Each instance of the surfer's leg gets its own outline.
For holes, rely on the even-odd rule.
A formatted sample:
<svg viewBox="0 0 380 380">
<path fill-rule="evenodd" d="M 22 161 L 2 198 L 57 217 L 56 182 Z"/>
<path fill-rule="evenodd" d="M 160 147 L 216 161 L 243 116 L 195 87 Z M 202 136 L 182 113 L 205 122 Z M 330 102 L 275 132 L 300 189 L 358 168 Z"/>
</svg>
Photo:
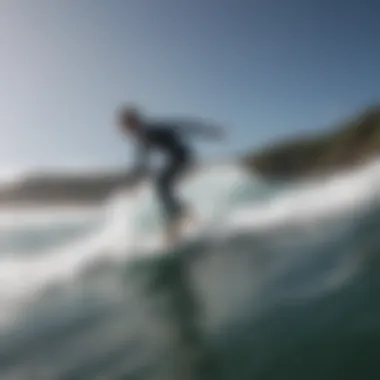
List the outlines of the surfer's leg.
<svg viewBox="0 0 380 380">
<path fill-rule="evenodd" d="M 184 213 L 184 206 L 175 193 L 175 186 L 180 176 L 185 170 L 188 164 L 187 160 L 177 159 L 174 158 L 164 170 L 160 176 L 157 183 L 157 190 L 159 199 L 164 209 L 165 215 L 166 216 L 167 230 L 166 242 L 169 244 L 173 244 L 179 237 L 181 233 L 181 225 L 180 220 Z"/>
<path fill-rule="evenodd" d="M 182 174 L 185 172 L 187 168 L 191 166 L 192 161 L 190 152 L 187 151 L 171 157 L 171 159 L 166 167 L 158 178 L 157 187 L 158 196 L 164 208 L 169 223 L 176 221 L 180 217 L 182 216 L 185 210 L 185 206 L 176 193 L 176 189 L 175 187 Z"/>
<path fill-rule="evenodd" d="M 179 217 L 182 211 L 182 205 L 178 198 L 175 194 L 175 190 L 174 186 L 177 179 L 181 173 L 183 169 L 183 165 L 182 161 L 177 160 L 173 160 L 164 170 L 160 176 L 157 185 L 158 195 L 163 206 L 165 211 L 166 216 L 169 222 L 173 221 Z"/>
</svg>

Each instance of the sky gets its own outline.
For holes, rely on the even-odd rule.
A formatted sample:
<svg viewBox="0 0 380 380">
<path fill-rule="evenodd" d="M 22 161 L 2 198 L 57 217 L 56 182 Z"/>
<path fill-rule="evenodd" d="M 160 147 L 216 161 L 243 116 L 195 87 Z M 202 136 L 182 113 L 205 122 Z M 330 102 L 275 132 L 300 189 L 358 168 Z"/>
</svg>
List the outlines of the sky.
<svg viewBox="0 0 380 380">
<path fill-rule="evenodd" d="M 119 104 L 129 102 L 140 105 L 152 117 L 174 117 L 183 116 L 207 118 L 217 121 L 228 132 L 228 140 L 218 144 L 200 144 L 200 154 L 207 158 L 230 156 L 288 137 L 322 130 L 380 100 L 380 24 L 378 19 L 380 3 L 375 0 L 111 0 L 0 0 L 0 171 L 41 167 L 121 166 L 129 164 L 132 157 L 132 146 L 121 139 L 114 125 L 114 111 Z"/>
</svg>

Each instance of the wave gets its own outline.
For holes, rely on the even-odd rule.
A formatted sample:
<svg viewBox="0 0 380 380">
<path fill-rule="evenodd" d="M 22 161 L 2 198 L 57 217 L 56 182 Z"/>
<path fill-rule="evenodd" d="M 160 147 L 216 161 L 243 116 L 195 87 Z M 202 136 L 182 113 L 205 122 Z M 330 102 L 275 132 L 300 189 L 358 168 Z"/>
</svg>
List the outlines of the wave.
<svg viewBox="0 0 380 380">
<path fill-rule="evenodd" d="M 341 352 L 348 359 L 347 348 L 356 342 L 363 349 L 364 342 L 353 339 L 363 329 L 373 329 L 380 317 L 368 297 L 368 278 L 376 290 L 379 284 L 373 275 L 378 269 L 380 210 L 379 194 L 380 164 L 376 162 L 352 172 L 303 183 L 268 184 L 257 175 L 250 175 L 233 163 L 200 170 L 181 184 L 180 192 L 202 217 L 205 226 L 189 240 L 170 252 L 164 249 L 159 238 L 161 213 L 155 202 L 153 189 L 147 182 L 135 196 L 125 191 L 114 195 L 97 218 L 98 222 L 85 236 L 53 249 L 28 256 L 5 256 L 0 259 L 0 315 L 2 343 L 0 347 L 0 372 L 3 378 L 12 378 L 20 367 L 34 370 L 48 366 L 44 357 L 49 356 L 49 379 L 91 379 L 100 374 L 109 379 L 134 378 L 146 379 L 159 373 L 166 379 L 182 378 L 183 366 L 216 368 L 223 373 L 213 378 L 222 379 L 277 378 L 296 371 L 298 363 L 306 362 L 313 368 L 325 353 Z M 310 339 L 316 343 L 313 357 L 305 357 Z M 299 371 L 307 378 L 315 378 L 310 369 L 302 367 Z M 169 368 L 174 361 L 180 363 L 181 369 Z M 201 378 L 189 370 L 189 379 Z M 347 343 L 337 347 L 338 339 Z M 335 337 L 334 343 L 327 336 Z"/>
<path fill-rule="evenodd" d="M 201 170 L 182 184 L 180 191 L 189 204 L 193 205 L 203 222 L 201 231 L 210 244 L 229 238 L 244 231 L 252 236 L 267 236 L 273 231 L 275 237 L 296 236 L 298 240 L 318 238 L 334 231 L 347 229 L 350 222 L 354 221 L 358 214 L 378 201 L 380 174 L 380 165 L 376 162 L 352 173 L 341 174 L 319 182 L 310 182 L 295 186 L 287 183 L 280 187 L 267 183 L 258 176 L 247 173 L 235 163 L 225 164 Z M 148 256 L 165 255 L 161 241 L 161 213 L 154 199 L 154 191 L 147 182 L 135 196 L 127 192 L 119 193 L 112 197 L 101 214 L 99 223 L 85 234 L 84 238 L 77 237 L 76 241 L 63 244 L 54 250 L 49 246 L 50 251 L 45 250 L 28 257 L 22 256 L 6 255 L 1 259 L 0 276 L 1 295 L 15 299 L 16 294 L 28 297 L 49 282 L 80 275 L 81 271 L 98 263 L 129 260 Z M 47 226 L 51 227 L 51 220 L 41 217 L 41 221 L 47 222 Z M 66 214 L 66 221 L 80 214 Z M 81 214 L 84 221 L 94 214 Z M 193 237 L 194 242 L 202 236 L 198 234 Z M 60 222 L 65 220 L 64 214 Z M 343 221 L 337 224 L 336 220 Z"/>
<path fill-rule="evenodd" d="M 196 211 L 197 215 L 201 215 L 204 227 L 209 227 L 208 232 L 213 230 L 219 234 L 228 234 L 245 228 L 252 232 L 262 232 L 283 227 L 295 226 L 306 229 L 308 225 L 314 226 L 319 219 L 323 222 L 329 219 L 344 218 L 362 210 L 367 205 L 371 205 L 379 198 L 380 164 L 374 163 L 355 172 L 332 177 L 320 182 L 309 182 L 295 187 L 289 184 L 280 189 L 267 183 L 256 176 L 247 173 L 236 164 L 222 165 L 200 171 L 181 186 L 180 191 L 183 197 Z M 45 224 L 48 228 L 54 225 L 70 225 L 76 222 L 85 223 L 91 220 L 104 218 L 98 227 L 84 239 L 60 248 L 55 253 L 50 255 L 52 262 L 62 256 L 69 257 L 72 251 L 87 252 L 88 259 L 98 256 L 97 251 L 125 251 L 127 257 L 136 256 L 142 252 L 148 240 L 152 251 L 160 251 L 159 241 L 146 235 L 154 236 L 161 233 L 161 213 L 154 196 L 154 192 L 150 184 L 146 182 L 135 197 L 128 192 L 119 193 L 112 197 L 102 212 L 98 210 L 88 212 L 78 211 L 34 213 L 20 216 L 14 225 L 31 227 L 27 223 Z M 119 253 L 106 255 L 110 258 L 120 255 Z M 22 264 L 16 259 L 15 266 Z M 44 262 L 47 257 L 40 257 Z M 40 259 L 35 257 L 31 261 Z"/>
</svg>

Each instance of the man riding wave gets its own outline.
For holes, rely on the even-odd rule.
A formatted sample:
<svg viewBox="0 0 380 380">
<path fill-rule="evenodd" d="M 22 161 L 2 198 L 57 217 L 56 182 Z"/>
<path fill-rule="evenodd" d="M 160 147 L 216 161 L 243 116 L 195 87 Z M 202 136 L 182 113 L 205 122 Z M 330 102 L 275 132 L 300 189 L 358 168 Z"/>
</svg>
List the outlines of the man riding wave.
<svg viewBox="0 0 380 380">
<path fill-rule="evenodd" d="M 189 168 L 194 158 L 194 152 L 187 143 L 187 139 L 190 135 L 195 134 L 200 135 L 206 138 L 220 139 L 222 135 L 221 129 L 199 121 L 181 120 L 151 120 L 145 117 L 137 108 L 128 106 L 120 109 L 117 115 L 119 125 L 123 133 L 133 138 L 137 148 L 137 157 L 136 164 L 132 172 L 133 180 L 138 181 L 148 174 L 150 168 L 148 166 L 148 159 L 152 150 L 157 150 L 163 153 L 166 157 L 166 161 L 164 167 L 159 174 L 156 183 L 156 190 L 158 198 L 164 210 L 168 222 L 171 223 L 176 221 L 185 214 L 185 208 L 183 203 L 175 193 L 175 186 L 177 181 L 187 168 Z"/>
</svg>

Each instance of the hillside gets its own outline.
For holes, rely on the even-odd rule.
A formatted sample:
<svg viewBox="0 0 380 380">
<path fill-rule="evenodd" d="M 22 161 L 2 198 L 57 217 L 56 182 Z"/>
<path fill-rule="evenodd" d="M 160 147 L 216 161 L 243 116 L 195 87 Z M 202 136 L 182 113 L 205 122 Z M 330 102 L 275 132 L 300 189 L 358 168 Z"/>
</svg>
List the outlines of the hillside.
<svg viewBox="0 0 380 380">
<path fill-rule="evenodd" d="M 372 158 L 380 153 L 380 106 L 370 108 L 361 114 L 335 127 L 329 129 L 331 132 L 312 137 L 300 138 L 275 144 L 260 151 L 251 153 L 243 158 L 244 163 L 258 171 L 266 177 L 281 178 L 294 178 L 322 174 L 353 166 Z"/>
<path fill-rule="evenodd" d="M 19 204 L 23 205 L 28 204 L 82 204 L 92 204 L 103 201 L 113 192 L 122 187 L 130 185 L 131 181 L 127 174 L 120 172 L 111 173 L 100 173 L 82 176 L 77 174 L 62 174 L 58 175 L 49 173 L 32 175 L 12 185 L 4 186 L 0 191 L 0 204 L 15 205 Z"/>
</svg>

